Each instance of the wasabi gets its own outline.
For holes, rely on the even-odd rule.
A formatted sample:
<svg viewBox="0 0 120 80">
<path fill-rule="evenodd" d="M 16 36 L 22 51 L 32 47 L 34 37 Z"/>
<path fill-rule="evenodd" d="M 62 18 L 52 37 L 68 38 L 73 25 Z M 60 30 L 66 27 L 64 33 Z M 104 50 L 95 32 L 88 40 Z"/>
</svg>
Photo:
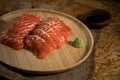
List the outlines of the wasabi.
<svg viewBox="0 0 120 80">
<path fill-rule="evenodd" d="M 85 44 L 82 38 L 78 37 L 74 40 L 73 45 L 73 46 L 77 48 L 81 48 L 85 46 Z"/>
</svg>

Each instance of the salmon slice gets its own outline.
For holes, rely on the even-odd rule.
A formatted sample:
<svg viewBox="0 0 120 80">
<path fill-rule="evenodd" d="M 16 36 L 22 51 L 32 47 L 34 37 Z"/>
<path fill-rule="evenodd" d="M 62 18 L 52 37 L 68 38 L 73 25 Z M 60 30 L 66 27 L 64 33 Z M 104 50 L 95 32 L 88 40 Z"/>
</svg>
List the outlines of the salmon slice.
<svg viewBox="0 0 120 80">
<path fill-rule="evenodd" d="M 14 48 L 16 50 L 20 50 L 22 46 L 23 48 L 24 46 L 23 41 L 24 43 L 23 39 L 19 38 L 21 37 L 18 37 L 14 38 L 16 37 L 12 38 L 11 36 L 7 35 L 5 36 L 3 36 L 1 40 L 1 43 L 11 47 L 12 48 Z"/>
<path fill-rule="evenodd" d="M 67 41 L 67 37 L 70 35 L 71 31 L 71 30 L 63 21 L 58 18 L 54 17 L 51 17 L 49 18 L 41 23 L 42 24 L 38 26 L 37 29 L 40 29 L 44 31 L 48 34 L 49 34 L 51 38 L 52 38 L 55 43 L 57 47 L 57 48 L 61 47 L 62 44 Z"/>
<path fill-rule="evenodd" d="M 22 37 L 26 37 L 37 25 L 41 23 L 42 19 L 39 17 L 31 15 L 26 14 L 22 14 L 24 15 L 20 17 L 22 18 L 20 18 L 13 23 L 12 27 L 10 27 L 7 33 L 7 34 L 12 35 L 10 34 L 14 35 L 13 34 L 17 35 L 21 35 Z"/>
<path fill-rule="evenodd" d="M 56 24 L 54 24 L 54 28 L 52 29 L 56 29 L 54 30 L 59 31 L 60 35 L 61 33 L 63 37 L 64 35 L 64 39 L 67 40 L 67 37 L 71 34 L 71 30 L 63 21 L 58 18 L 49 18 L 51 22 L 52 21 L 55 22 L 56 20 Z M 53 25 L 52 24 L 52 26 L 53 26 Z"/>
<path fill-rule="evenodd" d="M 55 43 L 52 39 L 49 34 L 44 31 L 40 29 L 36 29 L 31 33 L 38 36 L 39 36 L 44 39 L 49 46 L 51 50 L 55 49 L 56 48 L 56 44 Z"/>
<path fill-rule="evenodd" d="M 54 31 L 54 29 L 52 30 L 51 28 L 48 32 L 47 30 L 47 34 L 49 34 L 50 38 L 53 40 L 56 45 L 56 48 L 62 47 L 61 46 L 65 41 L 64 35 L 63 37 L 62 34 L 61 35 L 58 31 Z"/>
<path fill-rule="evenodd" d="M 36 35 L 30 35 L 26 38 L 25 43 L 29 45 L 27 46 L 30 47 L 34 52 L 34 53 L 38 58 L 43 59 L 45 58 L 50 54 L 51 50 L 48 44 L 46 44 L 45 40 L 40 37 Z"/>
<path fill-rule="evenodd" d="M 31 32 L 34 28 L 42 22 L 42 18 L 32 15 L 27 14 L 23 14 L 21 17 L 16 20 L 8 30 L 5 36 L 3 36 L 0 40 L 1 43 L 6 45 L 16 50 L 20 50 L 23 49 L 25 44 L 24 45 L 24 40 Z"/>
</svg>

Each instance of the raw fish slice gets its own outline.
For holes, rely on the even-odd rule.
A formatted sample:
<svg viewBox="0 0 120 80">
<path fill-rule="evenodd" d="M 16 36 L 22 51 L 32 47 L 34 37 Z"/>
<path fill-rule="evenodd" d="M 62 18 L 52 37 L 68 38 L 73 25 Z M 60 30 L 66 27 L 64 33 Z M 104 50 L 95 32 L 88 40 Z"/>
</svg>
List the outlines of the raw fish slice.
<svg viewBox="0 0 120 80">
<path fill-rule="evenodd" d="M 13 38 L 8 35 L 5 36 L 3 36 L 2 40 L 1 38 L 1 43 L 4 44 L 8 45 L 6 46 L 10 46 L 10 47 L 15 49 L 16 50 L 20 50 L 23 46 L 24 48 L 23 39 L 19 38 L 20 37 Z"/>
<path fill-rule="evenodd" d="M 25 43 L 28 44 L 29 47 L 33 50 L 35 55 L 40 58 L 43 59 L 47 57 L 48 55 L 49 53 L 50 55 L 51 50 L 48 44 L 45 44 L 47 43 L 43 40 L 45 39 L 42 39 L 42 38 L 35 35 L 30 35 L 26 38 Z"/>
<path fill-rule="evenodd" d="M 38 36 L 39 36 L 45 40 L 48 45 L 49 45 L 51 50 L 56 48 L 56 45 L 52 38 L 51 38 L 49 34 L 44 31 L 40 29 L 36 29 L 31 33 Z"/>
<path fill-rule="evenodd" d="M 54 17 L 51 17 L 49 18 L 41 23 L 42 24 L 38 26 L 37 29 L 42 29 L 40 30 L 44 31 L 50 35 L 50 36 L 56 44 L 57 48 L 59 48 L 66 40 L 67 42 L 67 37 L 70 35 L 71 31 L 71 30 L 67 25 L 66 27 L 65 23 L 58 18 Z"/>
<path fill-rule="evenodd" d="M 25 44 L 24 45 L 24 40 L 31 32 L 36 26 L 42 22 L 42 19 L 39 17 L 32 15 L 27 14 L 23 14 L 21 17 L 16 20 L 8 30 L 5 36 L 4 36 L 0 39 L 1 41 L 0 40 L 1 43 L 6 45 L 16 50 L 20 50 L 23 49 Z"/>
<path fill-rule="evenodd" d="M 69 35 L 70 35 L 71 31 L 71 29 L 67 26 L 66 26 L 64 22 L 57 18 L 49 18 L 45 20 L 31 32 L 31 36 L 30 34 L 26 39 L 26 42 L 25 42 L 27 46 L 34 50 L 35 55 L 42 59 L 46 58 L 50 53 L 52 50 L 58 48 L 62 46 L 62 44 L 66 42 Z M 36 38 L 38 39 L 35 39 Z"/>
</svg>

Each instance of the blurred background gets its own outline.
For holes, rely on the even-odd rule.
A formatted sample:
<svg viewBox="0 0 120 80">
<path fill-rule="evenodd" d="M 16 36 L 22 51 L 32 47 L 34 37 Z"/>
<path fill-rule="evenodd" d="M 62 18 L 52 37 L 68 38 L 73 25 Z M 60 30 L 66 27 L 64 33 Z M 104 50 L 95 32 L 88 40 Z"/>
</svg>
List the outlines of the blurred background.
<svg viewBox="0 0 120 80">
<path fill-rule="evenodd" d="M 120 16 L 119 11 L 120 13 L 120 5 L 119 7 L 120 1 L 118 0 L 9 0 L 9 3 L 8 0 L 0 0 L 0 15 L 1 15 L 8 12 L 15 10 L 22 9 L 33 8 L 37 7 L 35 8 L 45 8 L 61 11 L 67 13 L 75 17 L 76 17 L 81 14 L 86 12 L 87 11 L 91 9 L 98 8 L 102 8 L 107 10 L 111 13 L 115 20 L 113 21 L 117 22 L 119 17 L 117 16 Z M 116 14 L 118 15 L 115 15 Z"/>
</svg>

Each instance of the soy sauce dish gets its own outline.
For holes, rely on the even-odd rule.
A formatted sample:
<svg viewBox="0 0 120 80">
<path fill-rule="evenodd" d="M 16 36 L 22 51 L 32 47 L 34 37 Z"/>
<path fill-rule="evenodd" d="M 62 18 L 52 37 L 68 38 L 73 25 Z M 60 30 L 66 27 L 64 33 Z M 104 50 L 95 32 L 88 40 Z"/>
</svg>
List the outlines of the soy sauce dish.
<svg viewBox="0 0 120 80">
<path fill-rule="evenodd" d="M 111 18 L 111 14 L 107 11 L 102 9 L 93 9 L 95 10 L 91 10 L 89 11 L 85 14 L 84 15 L 81 20 L 82 20 L 84 24 L 86 24 L 88 28 L 93 29 L 100 29 L 106 26 L 107 26 L 110 21 Z"/>
</svg>

